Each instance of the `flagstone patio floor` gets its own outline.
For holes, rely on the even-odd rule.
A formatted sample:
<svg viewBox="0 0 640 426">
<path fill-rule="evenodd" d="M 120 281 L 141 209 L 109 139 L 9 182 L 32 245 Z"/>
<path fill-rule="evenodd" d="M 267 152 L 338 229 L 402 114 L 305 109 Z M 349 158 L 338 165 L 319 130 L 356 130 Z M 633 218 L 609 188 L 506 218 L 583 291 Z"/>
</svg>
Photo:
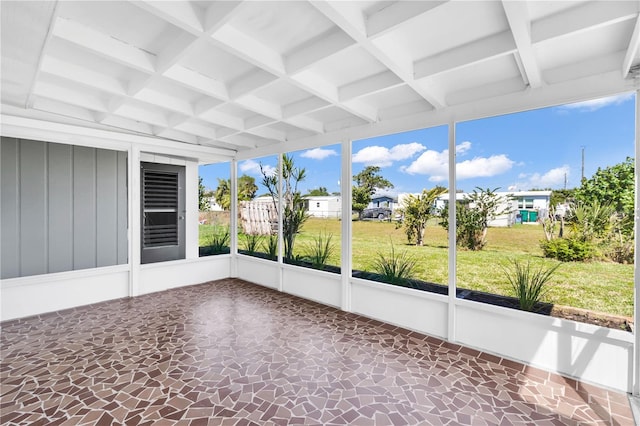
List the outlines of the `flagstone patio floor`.
<svg viewBox="0 0 640 426">
<path fill-rule="evenodd" d="M 133 298 L 113 301 L 2 323 L 0 375 L 0 421 L 3 425 L 150 424 L 208 425 L 333 424 L 374 425 L 519 425 L 634 424 L 627 395 L 595 387 L 489 354 L 339 310 L 236 279 L 227 279 Z"/>
</svg>

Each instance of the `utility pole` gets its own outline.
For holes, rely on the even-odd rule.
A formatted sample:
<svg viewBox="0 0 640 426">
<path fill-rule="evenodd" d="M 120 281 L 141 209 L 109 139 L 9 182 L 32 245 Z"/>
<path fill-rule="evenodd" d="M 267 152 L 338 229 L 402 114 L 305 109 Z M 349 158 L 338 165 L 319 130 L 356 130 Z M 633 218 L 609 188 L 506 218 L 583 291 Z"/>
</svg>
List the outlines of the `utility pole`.
<svg viewBox="0 0 640 426">
<path fill-rule="evenodd" d="M 564 190 L 568 189 L 567 188 L 567 174 L 565 171 L 564 176 Z"/>
<path fill-rule="evenodd" d="M 584 180 L 584 173 L 585 155 L 585 146 L 582 146 L 582 153 L 581 158 L 582 156 L 581 165 L 581 185 Z"/>
</svg>

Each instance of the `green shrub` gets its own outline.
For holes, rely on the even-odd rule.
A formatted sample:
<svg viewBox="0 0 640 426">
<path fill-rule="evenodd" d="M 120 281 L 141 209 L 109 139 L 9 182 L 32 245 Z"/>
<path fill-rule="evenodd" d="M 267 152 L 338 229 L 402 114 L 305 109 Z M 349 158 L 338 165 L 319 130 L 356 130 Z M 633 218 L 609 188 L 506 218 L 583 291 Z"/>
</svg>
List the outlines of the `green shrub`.
<svg viewBox="0 0 640 426">
<path fill-rule="evenodd" d="M 612 241 L 607 245 L 605 253 L 606 257 L 617 263 L 624 264 L 632 264 L 634 261 L 634 250 L 633 239 L 625 238 L 621 239 Z"/>
<path fill-rule="evenodd" d="M 592 259 L 597 254 L 592 243 L 580 241 L 572 238 L 558 238 L 548 241 L 545 240 L 541 241 L 541 247 L 545 257 L 559 260 L 564 262 L 575 261 L 582 261 Z"/>
<path fill-rule="evenodd" d="M 247 251 L 249 254 L 253 254 L 257 252 L 259 245 L 262 240 L 262 236 L 258 234 L 244 234 L 244 240 L 243 249 Z"/>
<path fill-rule="evenodd" d="M 510 262 L 513 268 L 502 267 L 504 273 L 511 285 L 519 302 L 520 309 L 527 311 L 532 311 L 540 300 L 548 291 L 545 285 L 551 277 L 560 264 L 557 264 L 547 269 L 541 266 L 537 269 L 532 268 L 529 261 L 524 265 L 517 260 L 511 260 Z"/>
<path fill-rule="evenodd" d="M 305 248 L 304 260 L 311 262 L 313 268 L 320 269 L 326 264 L 328 259 L 333 253 L 335 249 L 334 245 L 331 242 L 333 234 L 327 236 L 320 233 L 318 236 L 313 238 L 313 242 L 307 245 Z"/>
<path fill-rule="evenodd" d="M 266 241 L 263 246 L 270 260 L 274 260 L 277 259 L 278 253 L 278 235 L 272 235 L 274 234 L 270 235 Z"/>
<path fill-rule="evenodd" d="M 390 256 L 386 256 L 379 252 L 377 253 L 377 257 L 374 261 L 373 265 L 373 269 L 376 273 L 380 274 L 385 282 L 392 284 L 403 284 L 413 278 L 416 265 L 416 261 L 413 256 L 409 256 L 406 250 L 400 253 L 396 253 L 392 243 Z"/>
<path fill-rule="evenodd" d="M 229 229 L 225 228 L 219 229 L 218 227 L 209 237 L 207 246 L 210 248 L 211 254 L 220 254 L 229 252 L 230 236 Z"/>
</svg>

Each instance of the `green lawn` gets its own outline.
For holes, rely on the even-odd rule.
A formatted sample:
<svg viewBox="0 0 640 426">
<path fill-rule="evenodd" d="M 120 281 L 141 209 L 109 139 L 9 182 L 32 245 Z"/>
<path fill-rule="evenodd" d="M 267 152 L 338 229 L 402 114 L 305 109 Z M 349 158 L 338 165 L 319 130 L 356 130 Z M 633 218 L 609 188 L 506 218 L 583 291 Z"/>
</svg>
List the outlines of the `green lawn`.
<svg viewBox="0 0 640 426">
<path fill-rule="evenodd" d="M 633 313 L 633 265 L 622 265 L 608 262 L 562 263 L 552 278 L 549 292 L 545 300 L 553 303 L 631 317 Z M 511 259 L 530 260 L 532 264 L 555 264 L 553 260 L 543 259 L 539 241 L 544 237 L 541 227 L 534 225 L 520 225 L 510 228 L 490 228 L 487 237 L 488 243 L 482 251 L 457 250 L 457 283 L 459 287 L 511 296 L 511 289 L 500 268 Z M 426 233 L 424 247 L 408 245 L 403 229 L 396 229 L 395 223 L 372 221 L 353 221 L 352 225 L 353 235 L 353 269 L 371 270 L 373 261 L 378 253 L 388 254 L 393 243 L 397 251 L 406 250 L 418 260 L 416 278 L 427 281 L 444 284 L 448 282 L 448 244 L 446 231 L 439 226 L 428 226 Z M 295 242 L 295 253 L 302 254 L 320 232 L 333 235 L 335 250 L 328 264 L 340 265 L 340 244 L 341 222 L 333 219 L 320 219 L 310 218 L 304 226 Z M 212 226 L 201 226 L 201 232 L 211 232 Z"/>
</svg>

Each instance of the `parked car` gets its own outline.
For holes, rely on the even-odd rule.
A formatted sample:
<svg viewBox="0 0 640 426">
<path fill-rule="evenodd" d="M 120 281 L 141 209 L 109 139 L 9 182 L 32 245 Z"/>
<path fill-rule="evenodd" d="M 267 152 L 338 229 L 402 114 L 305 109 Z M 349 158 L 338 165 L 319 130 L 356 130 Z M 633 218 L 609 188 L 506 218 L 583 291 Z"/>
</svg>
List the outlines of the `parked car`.
<svg viewBox="0 0 640 426">
<path fill-rule="evenodd" d="M 363 219 L 371 218 L 383 220 L 389 220 L 392 214 L 392 210 L 389 208 L 378 207 L 376 208 L 370 208 L 363 210 L 362 215 Z"/>
</svg>

